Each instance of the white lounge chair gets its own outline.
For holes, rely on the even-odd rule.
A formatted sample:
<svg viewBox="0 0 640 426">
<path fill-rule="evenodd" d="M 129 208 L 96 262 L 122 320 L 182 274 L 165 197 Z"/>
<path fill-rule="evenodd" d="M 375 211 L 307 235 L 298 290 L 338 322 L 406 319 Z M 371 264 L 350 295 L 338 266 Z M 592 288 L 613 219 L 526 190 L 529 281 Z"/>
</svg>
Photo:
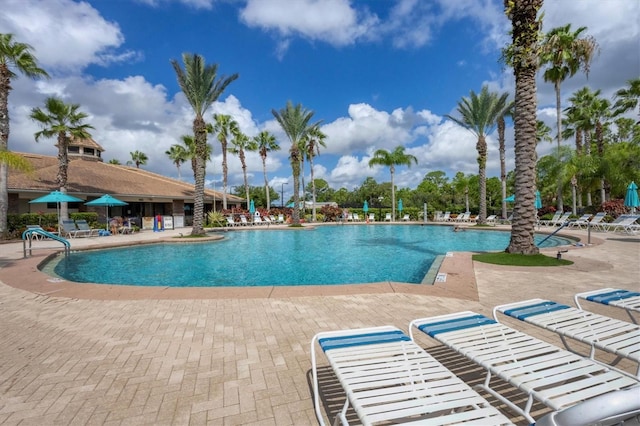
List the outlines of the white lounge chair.
<svg viewBox="0 0 640 426">
<path fill-rule="evenodd" d="M 80 219 L 75 221 L 76 226 L 78 230 L 77 232 L 80 232 L 89 237 L 98 236 L 100 231 L 103 229 L 91 228 L 86 220 Z"/>
<path fill-rule="evenodd" d="M 311 342 L 311 354 L 314 406 L 319 425 L 325 425 L 321 411 L 316 346 L 321 348 L 347 396 L 342 410 L 336 414 L 335 425 L 339 418 L 343 425 L 348 424 L 347 411 L 351 405 L 362 424 L 391 424 L 411 422 L 415 424 L 458 424 L 463 423 L 489 425 L 512 424 L 507 418 L 471 388 L 395 327 L 385 326 L 372 328 L 316 333 Z"/>
<path fill-rule="evenodd" d="M 545 220 L 540 220 L 539 223 L 541 225 L 547 226 L 551 226 L 557 222 L 560 218 L 562 214 L 562 212 L 560 211 L 556 211 L 551 219 Z"/>
<path fill-rule="evenodd" d="M 497 215 L 491 215 L 487 217 L 485 221 L 486 221 L 486 223 L 494 226 L 496 225 Z"/>
<path fill-rule="evenodd" d="M 240 215 L 240 225 L 243 226 L 247 226 L 251 225 L 248 221 L 246 217 L 244 215 Z"/>
<path fill-rule="evenodd" d="M 572 213 L 570 212 L 566 212 L 555 222 L 550 225 L 558 227 L 561 226 L 568 224 L 569 220 L 569 216 L 570 217 Z"/>
<path fill-rule="evenodd" d="M 589 227 L 596 230 L 603 230 L 601 227 L 603 224 L 602 220 L 606 217 L 606 212 L 598 212 L 589 222 L 588 227 Z"/>
<path fill-rule="evenodd" d="M 621 218 L 619 221 L 615 221 L 609 224 L 603 226 L 606 232 L 613 231 L 617 232 L 620 231 L 629 234 L 634 234 L 640 229 L 640 225 L 636 223 L 640 216 L 630 215 L 621 216 Z"/>
<path fill-rule="evenodd" d="M 226 226 L 230 227 L 234 227 L 238 225 L 234 220 L 233 217 L 229 216 L 227 217 L 226 218 L 227 222 Z"/>
<path fill-rule="evenodd" d="M 283 214 L 279 214 L 278 217 L 277 222 L 280 224 L 284 224 L 285 222 L 284 216 Z"/>
<path fill-rule="evenodd" d="M 442 221 L 444 222 L 448 222 L 451 221 L 451 216 L 450 218 L 451 213 L 450 211 L 446 211 L 442 217 Z"/>
<path fill-rule="evenodd" d="M 590 221 L 591 215 L 589 214 L 585 214 L 578 218 L 579 219 L 569 221 L 569 222 L 567 226 L 572 228 L 576 227 L 580 229 L 586 228 L 589 224 L 589 219 Z"/>
<path fill-rule="evenodd" d="M 360 220 L 359 215 L 356 213 L 354 213 L 352 217 L 352 220 L 355 222 L 359 222 Z"/>
<path fill-rule="evenodd" d="M 633 361 L 637 364 L 636 376 L 640 379 L 640 326 L 554 302 L 542 299 L 532 299 L 524 301 L 496 306 L 493 311 L 494 318 L 498 320 L 497 312 L 543 328 L 559 334 L 566 348 L 571 351 L 565 337 L 573 339 L 588 345 L 591 349 L 588 356 L 595 361 L 596 348 L 618 356 L 610 365 L 616 365 L 623 357 Z"/>
<path fill-rule="evenodd" d="M 374 213 L 370 213 L 368 217 L 369 222 L 375 222 L 375 215 Z"/>
<path fill-rule="evenodd" d="M 640 314 L 640 292 L 630 291 L 622 289 L 604 288 L 599 290 L 577 293 L 574 298 L 577 308 L 583 309 L 579 301 L 580 299 L 624 309 L 635 324 L 639 323 L 633 313 Z"/>
<path fill-rule="evenodd" d="M 409 214 L 405 214 L 402 219 L 402 221 L 410 221 L 410 216 Z"/>
<path fill-rule="evenodd" d="M 638 380 L 601 364 L 567 351 L 501 324 L 482 315 L 467 311 L 458 313 L 415 320 L 410 323 L 410 334 L 413 338 L 414 328 L 421 331 L 486 369 L 486 376 L 483 384 L 479 386 L 522 415 L 531 423 L 536 422 L 530 414 L 534 399 L 557 411 L 574 406 L 597 396 L 639 385 Z M 491 380 L 493 376 L 500 378 L 525 393 L 527 397 L 524 407 L 520 407 L 491 387 Z M 640 392 L 632 406 L 640 413 Z"/>
<path fill-rule="evenodd" d="M 391 221 L 392 220 L 392 216 L 391 213 L 386 213 L 385 215 L 385 219 L 383 220 L 387 221 Z"/>
</svg>

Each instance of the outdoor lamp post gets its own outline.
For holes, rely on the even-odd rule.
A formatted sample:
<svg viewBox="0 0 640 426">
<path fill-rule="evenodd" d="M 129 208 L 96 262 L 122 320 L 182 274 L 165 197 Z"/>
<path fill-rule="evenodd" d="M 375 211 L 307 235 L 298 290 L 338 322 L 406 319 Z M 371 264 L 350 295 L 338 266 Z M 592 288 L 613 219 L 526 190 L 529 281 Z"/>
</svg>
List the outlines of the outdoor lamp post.
<svg viewBox="0 0 640 426">
<path fill-rule="evenodd" d="M 281 208 L 285 207 L 284 206 L 284 200 L 283 191 L 284 185 L 288 184 L 288 182 L 286 182 L 281 184 Z"/>
<path fill-rule="evenodd" d="M 383 220 L 381 211 L 382 205 L 384 198 L 383 196 L 379 196 L 378 198 L 379 204 L 379 220 L 381 221 Z"/>
</svg>

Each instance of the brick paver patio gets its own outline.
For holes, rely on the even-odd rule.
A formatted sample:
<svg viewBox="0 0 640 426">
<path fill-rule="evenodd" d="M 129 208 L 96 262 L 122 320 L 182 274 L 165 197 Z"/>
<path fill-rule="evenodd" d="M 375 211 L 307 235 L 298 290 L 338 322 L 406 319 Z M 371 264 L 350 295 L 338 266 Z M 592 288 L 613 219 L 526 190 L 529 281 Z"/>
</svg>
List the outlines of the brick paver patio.
<svg viewBox="0 0 640 426">
<path fill-rule="evenodd" d="M 438 284 L 425 291 L 406 291 L 403 285 L 370 286 L 354 291 L 344 288 L 341 294 L 322 294 L 323 290 L 314 288 L 281 289 L 267 293 L 246 293 L 237 289 L 217 294 L 188 290 L 126 291 L 115 286 L 102 286 L 93 294 L 83 293 L 82 284 L 56 283 L 35 269 L 36 260 L 22 260 L 22 243 L 0 244 L 0 423 L 10 425 L 88 424 L 105 425 L 185 424 L 238 425 L 317 425 L 312 404 L 309 377 L 309 342 L 317 331 L 391 324 L 406 330 L 410 319 L 471 309 L 490 316 L 493 305 L 535 297 L 545 297 L 569 304 L 575 292 L 609 286 L 638 290 L 640 286 L 640 237 L 598 233 L 591 238 L 601 244 L 569 250 L 563 257 L 577 262 L 571 266 L 555 268 L 513 268 L 471 263 L 467 255 L 455 254 L 449 265 L 450 282 Z M 461 361 L 433 343 L 423 342 L 452 366 Z M 96 238 L 72 240 L 72 247 L 103 245 L 105 240 Z M 138 235 L 110 237 L 135 241 L 159 239 L 159 235 L 144 232 Z M 550 334 L 515 324 L 518 328 L 555 343 L 560 341 Z M 571 232 L 586 242 L 586 231 Z M 39 251 L 35 256 L 38 261 L 49 251 Z M 521 424 L 525 424 L 521 417 L 512 417 Z M 618 316 L 611 308 L 605 313 Z M 632 372 L 634 366 L 622 364 Z"/>
</svg>

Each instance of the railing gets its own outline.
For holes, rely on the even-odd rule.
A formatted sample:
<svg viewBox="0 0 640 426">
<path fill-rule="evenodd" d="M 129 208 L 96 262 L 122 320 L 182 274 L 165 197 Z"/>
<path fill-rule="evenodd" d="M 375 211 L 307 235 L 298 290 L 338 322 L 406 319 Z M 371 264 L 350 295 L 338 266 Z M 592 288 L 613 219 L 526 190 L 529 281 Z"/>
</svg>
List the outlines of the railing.
<svg viewBox="0 0 640 426">
<path fill-rule="evenodd" d="M 41 228 L 31 228 L 24 231 L 22 235 L 23 245 L 23 252 L 24 258 L 27 258 L 27 250 L 31 256 L 32 254 L 32 243 L 37 235 L 48 238 L 52 240 L 57 241 L 63 244 L 64 248 L 65 256 L 68 256 L 70 253 L 70 245 L 69 241 L 63 238 L 58 235 L 48 232 Z M 28 242 L 28 248 L 27 245 L 27 240 Z"/>
<path fill-rule="evenodd" d="M 562 223 L 560 227 L 552 233 L 550 234 L 539 243 L 538 242 L 538 246 L 540 246 L 548 239 L 553 236 L 570 223 L 569 221 L 564 221 L 566 222 Z"/>
</svg>

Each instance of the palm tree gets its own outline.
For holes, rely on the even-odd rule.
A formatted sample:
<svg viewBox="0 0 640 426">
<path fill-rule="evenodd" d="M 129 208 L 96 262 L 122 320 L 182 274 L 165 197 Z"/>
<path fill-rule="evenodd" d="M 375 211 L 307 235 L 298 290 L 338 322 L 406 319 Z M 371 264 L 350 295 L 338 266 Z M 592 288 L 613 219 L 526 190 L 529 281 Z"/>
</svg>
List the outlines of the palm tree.
<svg viewBox="0 0 640 426">
<path fill-rule="evenodd" d="M 217 134 L 217 138 L 221 145 L 222 157 L 223 190 L 223 209 L 227 210 L 227 200 L 226 196 L 227 192 L 228 180 L 227 149 L 229 140 L 238 130 L 238 124 L 231 116 L 222 114 L 214 114 L 213 116 L 215 123 L 212 130 Z"/>
<path fill-rule="evenodd" d="M 628 81 L 629 89 L 621 89 L 616 92 L 615 97 L 616 101 L 614 105 L 614 114 L 616 116 L 635 109 L 640 102 L 640 78 L 636 78 Z M 640 116 L 640 109 L 639 111 L 639 118 Z M 638 123 L 640 123 L 639 119 Z"/>
<path fill-rule="evenodd" d="M 189 153 L 185 146 L 177 144 L 173 144 L 165 153 L 172 161 L 177 168 L 178 174 L 178 179 L 181 180 L 181 165 L 186 162 L 189 158 Z"/>
<path fill-rule="evenodd" d="M 310 129 L 305 138 L 303 138 L 304 148 L 304 154 L 309 162 L 310 166 L 310 175 L 312 190 L 312 221 L 316 222 L 316 190 L 314 177 L 313 160 L 315 156 L 320 154 L 319 146 L 326 147 L 324 140 L 327 136 L 321 132 L 318 124 Z"/>
<path fill-rule="evenodd" d="M 115 159 L 110 159 L 108 162 L 108 164 L 120 165 L 122 163 L 119 160 L 114 158 Z"/>
<path fill-rule="evenodd" d="M 8 107 L 8 99 L 11 89 L 11 79 L 17 77 L 18 73 L 33 79 L 41 77 L 49 77 L 45 70 L 39 67 L 36 59 L 32 52 L 33 48 L 27 44 L 14 41 L 12 34 L 0 34 L 0 151 L 5 152 L 9 151 L 8 142 L 10 127 L 10 123 Z M 7 228 L 8 200 L 8 163 L 0 160 L 0 236 L 5 235 Z M 3 158 L 8 159 L 12 157 L 5 153 Z"/>
<path fill-rule="evenodd" d="M 292 217 L 292 226 L 300 226 L 300 204 L 299 200 L 300 178 L 300 167 L 301 155 L 299 147 L 300 142 L 311 128 L 318 124 L 309 124 L 314 112 L 306 109 L 301 104 L 293 105 L 291 101 L 288 101 L 285 108 L 278 110 L 272 109 L 272 113 L 275 118 L 289 139 L 291 143 L 289 154 L 289 158 L 292 169 L 293 181 L 293 197 L 294 207 Z"/>
<path fill-rule="evenodd" d="M 503 116 L 508 106 L 507 101 L 508 93 L 499 94 L 489 92 L 488 86 L 483 86 L 479 95 L 471 90 L 469 98 L 463 98 L 458 104 L 457 110 L 462 117 L 461 119 L 455 118 L 449 115 L 446 116 L 459 125 L 467 129 L 477 137 L 476 148 L 478 152 L 477 160 L 479 167 L 479 204 L 480 210 L 477 222 L 480 224 L 485 224 L 487 215 L 486 194 L 486 172 L 487 150 L 486 136 L 496 124 L 499 116 Z"/>
<path fill-rule="evenodd" d="M 539 252 L 534 240 L 536 218 L 535 199 L 536 182 L 537 106 L 536 74 L 538 69 L 538 38 L 541 22 L 538 18 L 538 13 L 544 0 L 507 0 L 505 4 L 505 12 L 512 24 L 512 43 L 506 50 L 507 61 L 513 67 L 516 84 L 514 106 L 515 154 L 515 201 L 510 241 L 506 251 L 510 253 L 534 254 Z"/>
<path fill-rule="evenodd" d="M 404 153 L 405 147 L 401 146 L 398 146 L 391 152 L 381 149 L 376 150 L 373 155 L 368 164 L 371 167 L 378 165 L 389 167 L 390 171 L 391 179 L 392 209 L 392 221 L 395 221 L 395 213 L 396 209 L 395 196 L 395 186 L 394 182 L 395 166 L 400 166 L 405 165 L 409 168 L 412 163 L 417 164 L 417 158 L 410 154 Z"/>
<path fill-rule="evenodd" d="M 571 32 L 571 23 L 565 26 L 552 29 L 545 36 L 541 47 L 540 60 L 541 66 L 548 66 L 543 75 L 545 82 L 553 82 L 556 96 L 557 130 L 557 137 L 558 151 L 562 141 L 561 126 L 562 121 L 561 100 L 561 84 L 564 80 L 573 76 L 581 69 L 588 75 L 591 62 L 598 49 L 597 43 L 592 36 L 580 37 L 587 27 L 580 27 L 575 31 Z M 562 187 L 562 182 L 558 181 L 557 193 L 558 210 L 563 210 Z"/>
<path fill-rule="evenodd" d="M 136 166 L 136 168 L 139 168 L 141 164 L 142 165 L 146 165 L 148 160 L 148 158 L 146 154 L 140 151 L 136 150 L 136 151 L 130 153 L 132 161 Z"/>
<path fill-rule="evenodd" d="M 245 151 L 256 151 L 258 146 L 254 141 L 249 139 L 249 137 L 236 128 L 233 135 L 233 139 L 231 140 L 233 147 L 229 148 L 229 152 L 238 155 L 241 162 L 242 170 L 243 170 L 244 184 L 246 196 L 247 210 L 249 209 L 250 198 L 246 162 Z"/>
<path fill-rule="evenodd" d="M 504 112 L 498 117 L 497 126 L 499 146 L 499 150 L 501 173 L 500 177 L 501 181 L 502 212 L 501 217 L 505 220 L 507 217 L 507 207 L 505 199 L 507 197 L 506 192 L 506 165 L 505 158 L 506 154 L 505 141 L 505 127 L 506 129 L 505 116 L 513 117 L 513 102 L 510 102 L 505 108 Z"/>
<path fill-rule="evenodd" d="M 193 125 L 195 148 L 195 173 L 194 196 L 194 211 L 192 235 L 204 235 L 204 188 L 206 168 L 207 140 L 207 127 L 203 116 L 208 109 L 219 97 L 230 83 L 237 79 L 239 75 L 235 74 L 228 77 L 223 76 L 217 79 L 217 64 L 207 65 L 203 57 L 197 54 L 183 53 L 182 57 L 184 65 L 184 70 L 176 60 L 170 61 L 176 73 L 178 83 L 187 100 L 193 109 L 195 114 Z"/>
<path fill-rule="evenodd" d="M 262 160 L 263 168 L 264 181 L 265 185 L 266 201 L 266 206 L 267 210 L 270 210 L 270 193 L 267 176 L 266 165 L 266 159 L 269 152 L 276 151 L 280 149 L 275 137 L 267 131 L 261 131 L 258 136 L 254 137 L 254 142 L 257 144 L 259 153 Z"/>
<path fill-rule="evenodd" d="M 37 142 L 42 137 L 48 138 L 56 136 L 57 140 L 56 146 L 58 147 L 58 172 L 56 178 L 57 185 L 63 193 L 67 193 L 68 165 L 68 145 L 70 138 L 85 139 L 91 137 L 87 130 L 94 128 L 90 125 L 82 122 L 89 116 L 85 113 L 79 111 L 80 104 L 66 104 L 61 100 L 55 97 L 50 97 L 45 100 L 45 109 L 33 108 L 30 115 L 31 119 L 37 122 L 43 129 L 35 133 L 35 138 Z M 61 203 L 60 220 L 68 219 L 68 214 L 67 203 Z"/>
<path fill-rule="evenodd" d="M 186 159 L 191 162 L 191 166 L 193 174 L 195 181 L 196 171 L 196 167 L 195 154 L 196 150 L 194 137 L 191 135 L 184 135 L 180 137 L 184 144 L 184 148 L 186 152 Z M 211 144 L 207 144 L 206 152 L 205 161 L 210 161 L 213 150 L 213 146 Z"/>
</svg>

